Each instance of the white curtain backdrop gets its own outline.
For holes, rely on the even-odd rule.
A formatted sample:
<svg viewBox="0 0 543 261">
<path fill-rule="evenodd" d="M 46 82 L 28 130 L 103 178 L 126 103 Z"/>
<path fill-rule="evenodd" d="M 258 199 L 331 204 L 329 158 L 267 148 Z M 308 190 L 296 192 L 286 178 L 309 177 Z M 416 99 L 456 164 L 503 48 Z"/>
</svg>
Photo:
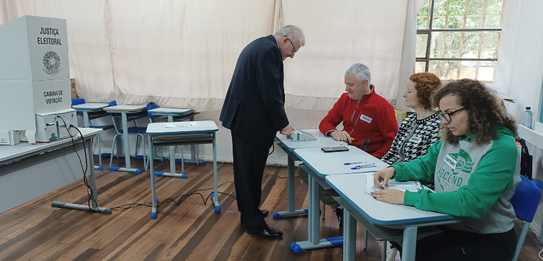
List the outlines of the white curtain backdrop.
<svg viewBox="0 0 543 261">
<path fill-rule="evenodd" d="M 415 72 L 416 48 L 417 26 L 417 15 L 422 7 L 428 0 L 409 0 L 407 8 L 407 12 L 403 45 L 402 59 L 397 91 L 395 109 L 402 111 L 412 110 L 405 105 L 405 100 L 403 95 L 407 88 L 406 88 L 409 81 L 409 76 Z"/>
<path fill-rule="evenodd" d="M 372 81 L 378 93 L 394 104 L 398 90 L 401 71 L 407 68 L 402 64 L 408 7 L 416 0 L 344 0 L 340 1 L 276 0 L 166 0 L 162 1 L 150 0 L 135 1 L 131 0 L 0 0 L 0 24 L 27 15 L 61 18 L 67 19 L 71 77 L 76 79 L 79 96 L 90 102 L 108 102 L 114 99 L 120 104 L 141 104 L 153 101 L 164 107 L 188 107 L 200 111 L 220 111 L 239 53 L 248 43 L 259 37 L 271 34 L 285 24 L 295 24 L 305 31 L 307 45 L 298 52 L 293 60 L 287 59 L 285 63 L 285 89 L 287 96 L 287 107 L 310 110 L 329 110 L 344 90 L 343 78 L 345 70 L 354 63 L 361 62 L 369 66 L 372 72 Z"/>
<path fill-rule="evenodd" d="M 287 105 L 292 107 L 311 110 L 329 110 L 344 91 L 344 73 L 353 63 L 362 62 L 370 68 L 372 75 L 371 83 L 375 85 L 378 93 L 393 103 L 396 96 L 405 28 L 407 1 L 403 0 L 395 0 L 383 1 L 369 0 L 365 1 L 355 0 L 332 1 L 284 0 L 283 5 L 285 24 L 294 24 L 299 26 L 305 31 L 307 44 L 293 59 L 286 62 L 285 77 L 285 86 L 288 96 Z"/>
</svg>

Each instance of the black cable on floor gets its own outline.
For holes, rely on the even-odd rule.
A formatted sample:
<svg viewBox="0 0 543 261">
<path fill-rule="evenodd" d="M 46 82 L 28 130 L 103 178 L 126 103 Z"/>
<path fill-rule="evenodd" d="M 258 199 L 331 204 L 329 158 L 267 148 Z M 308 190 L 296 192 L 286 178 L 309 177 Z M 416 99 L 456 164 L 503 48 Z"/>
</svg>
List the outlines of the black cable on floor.
<svg viewBox="0 0 543 261">
<path fill-rule="evenodd" d="M 201 188 L 179 196 L 171 198 L 167 198 L 161 201 L 157 202 L 157 207 L 158 207 L 165 203 L 170 202 L 174 202 L 178 206 L 184 202 L 189 196 L 199 195 L 202 199 L 204 206 L 206 205 L 211 196 L 211 192 L 206 198 L 200 193 L 197 191 L 202 191 L 211 190 L 215 187 L 211 187 L 209 188 Z M 152 202 L 146 202 L 142 203 L 131 203 L 125 204 L 110 208 L 111 209 L 128 209 L 141 206 L 148 207 L 152 207 Z M 274 177 L 280 179 L 284 179 L 289 177 L 278 177 L 278 174 L 272 175 L 268 174 L 263 176 L 263 178 Z M 234 181 L 226 181 L 217 186 L 217 188 L 221 187 L 227 184 L 234 184 Z M 237 199 L 234 195 L 218 191 L 218 194 L 222 194 L 231 197 L 235 200 Z M 296 174 L 295 178 L 300 178 Z"/>
<path fill-rule="evenodd" d="M 71 139 L 72 143 L 72 148 L 77 156 L 83 173 L 83 181 L 87 188 L 87 193 L 88 197 L 87 204 L 89 208 L 89 211 L 100 213 L 103 213 L 97 208 L 96 210 L 91 207 L 93 201 L 97 207 L 98 205 L 97 201 L 94 197 L 94 192 L 88 181 L 87 172 L 89 167 L 86 147 L 85 140 L 82 133 L 78 128 L 71 124 L 69 127 L 77 130 L 81 136 L 85 158 L 85 167 L 83 167 L 82 159 L 76 149 L 74 137 L 71 133 L 65 121 L 61 116 L 57 115 L 56 118 L 60 118 L 63 122 L 66 130 Z M 60 132 L 59 135 L 60 137 Z"/>
<path fill-rule="evenodd" d="M 198 189 L 183 195 L 172 198 L 167 198 L 157 203 L 157 207 L 167 202 L 174 202 L 178 206 L 183 202 L 189 197 L 195 195 L 199 195 L 202 199 L 204 206 L 206 205 L 211 195 L 210 193 L 206 198 L 200 193 L 197 191 L 209 190 L 214 189 L 214 187 L 208 188 Z M 143 203 L 132 203 L 126 204 L 111 208 L 112 209 L 128 209 L 141 206 L 152 207 L 152 202 L 145 202 Z M 223 194 L 232 197 L 236 201 L 236 197 L 231 194 L 226 193 L 218 191 L 218 194 Z M 227 181 L 217 186 L 218 188 L 227 184 L 231 184 L 235 183 L 231 181 Z"/>
</svg>

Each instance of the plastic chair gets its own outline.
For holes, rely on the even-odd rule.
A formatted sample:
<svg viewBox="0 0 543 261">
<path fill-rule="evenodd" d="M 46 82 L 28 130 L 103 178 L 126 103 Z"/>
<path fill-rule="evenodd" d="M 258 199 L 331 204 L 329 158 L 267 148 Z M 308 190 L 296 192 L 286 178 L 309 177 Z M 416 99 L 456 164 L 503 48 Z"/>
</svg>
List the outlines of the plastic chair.
<svg viewBox="0 0 543 261">
<path fill-rule="evenodd" d="M 138 127 L 135 120 L 133 120 L 134 127 L 128 127 L 128 135 L 137 135 L 136 141 L 136 145 L 135 156 L 136 158 L 138 154 L 139 144 L 139 139 L 141 136 L 143 147 L 143 153 L 144 167 L 147 172 L 147 166 L 148 162 L 146 157 L 145 140 L 144 134 L 146 133 L 147 127 Z M 112 142 L 112 146 L 110 162 L 110 168 L 112 165 L 113 155 L 116 145 L 116 141 L 117 137 L 124 135 L 123 129 L 118 127 L 112 113 L 113 125 L 116 132 Z M 118 105 L 115 100 L 109 103 L 108 107 L 114 106 Z M 117 158 L 119 157 L 118 148 L 117 149 Z M 124 153 L 130 153 L 129 151 Z"/>
<path fill-rule="evenodd" d="M 512 261 L 516 261 L 518 257 L 527 233 L 530 225 L 534 217 L 541 198 L 541 191 L 534 183 L 523 176 L 520 176 L 521 182 L 516 189 L 515 193 L 510 201 L 514 208 L 516 216 L 521 220 L 525 222 L 521 233 L 519 237 L 514 255 Z"/>
<path fill-rule="evenodd" d="M 82 98 L 75 98 L 77 99 L 73 99 L 71 100 L 71 104 L 72 106 L 76 105 L 83 104 L 85 103 L 85 100 Z"/>
<path fill-rule="evenodd" d="M 82 98 L 71 99 L 71 104 L 72 106 L 76 105 L 85 104 L 85 100 Z M 77 111 L 76 114 L 79 116 L 83 116 L 83 113 L 81 111 Z"/>
<path fill-rule="evenodd" d="M 92 122 L 90 118 L 89 119 L 89 128 L 94 128 L 101 129 L 104 131 L 114 128 L 114 125 L 92 125 Z M 99 163 L 100 168 L 103 169 L 102 160 L 102 155 L 100 137 L 100 132 L 97 136 L 96 142 L 98 143 L 98 147 Z M 111 105 L 111 102 L 110 103 Z"/>
<path fill-rule="evenodd" d="M 536 179 L 532 179 L 532 181 L 540 190 L 543 189 L 543 181 L 542 181 Z M 542 245 L 543 245 L 543 229 L 541 229 L 540 236 L 539 244 Z M 542 219 L 542 223 L 543 225 L 543 221 Z"/>
<path fill-rule="evenodd" d="M 97 142 L 98 146 L 99 164 L 99 168 L 96 169 L 99 170 L 103 170 L 102 161 L 101 145 L 100 138 L 100 133 L 95 137 L 97 137 L 95 141 Z M 112 125 L 99 125 L 101 126 L 96 125 L 92 125 L 92 122 L 89 116 L 89 120 L 88 124 L 89 128 L 94 128 L 101 129 L 104 131 L 114 128 L 114 126 Z M 72 106 L 76 105 L 85 104 L 85 100 L 81 98 L 76 98 L 78 99 L 72 99 Z M 84 114 L 81 112 L 77 112 L 77 114 Z"/>
<path fill-rule="evenodd" d="M 72 108 L 75 105 L 85 104 L 85 100 L 82 98 L 75 98 L 77 99 L 72 99 L 71 102 Z M 83 116 L 83 113 L 81 111 L 77 111 L 76 114 L 78 116 Z"/>
<path fill-rule="evenodd" d="M 150 124 L 151 123 L 153 123 L 153 119 L 157 119 L 162 117 L 157 115 L 152 115 L 149 111 L 156 108 L 161 108 L 157 104 L 153 102 L 149 102 L 146 106 L 146 109 Z M 161 153 L 159 160 L 161 161 L 165 161 L 162 150 L 160 151 Z M 153 157 L 158 154 L 156 152 L 156 147 L 154 152 L 151 152 L 152 157 Z"/>
<path fill-rule="evenodd" d="M 159 117 L 161 116 L 156 115 L 152 115 L 149 111 L 156 108 L 159 108 L 160 106 L 153 102 L 149 102 L 146 106 L 146 108 L 149 119 L 150 122 L 153 123 L 153 119 Z"/>
<path fill-rule="evenodd" d="M 525 147 L 526 147 L 526 141 L 520 137 L 517 137 L 517 146 L 519 155 L 521 152 L 522 154 L 522 148 Z M 533 178 L 529 178 L 540 190 L 543 189 L 543 181 Z M 543 245 L 543 229 L 541 229 L 540 233 L 540 237 L 539 244 L 542 245 Z M 527 171 L 529 172 L 525 174 L 532 176 L 532 172 L 531 171 Z M 542 223 L 543 225 L 543 221 L 542 219 Z"/>
</svg>

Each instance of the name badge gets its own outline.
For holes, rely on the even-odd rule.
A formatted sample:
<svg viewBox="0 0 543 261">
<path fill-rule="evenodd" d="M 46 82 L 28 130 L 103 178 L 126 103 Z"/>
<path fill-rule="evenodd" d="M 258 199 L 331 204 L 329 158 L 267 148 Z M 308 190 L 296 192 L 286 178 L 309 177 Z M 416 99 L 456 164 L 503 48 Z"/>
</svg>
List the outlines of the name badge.
<svg viewBox="0 0 543 261">
<path fill-rule="evenodd" d="M 360 119 L 368 123 L 371 123 L 372 119 L 373 118 L 369 118 L 369 117 L 362 114 L 360 117 Z"/>
<path fill-rule="evenodd" d="M 420 136 L 412 136 L 409 141 L 410 142 L 419 144 L 417 143 L 419 143 L 423 140 L 422 139 Z"/>
<path fill-rule="evenodd" d="M 444 160 L 446 164 L 450 166 L 453 170 L 454 169 L 456 165 L 456 161 L 449 153 L 445 158 Z"/>
</svg>

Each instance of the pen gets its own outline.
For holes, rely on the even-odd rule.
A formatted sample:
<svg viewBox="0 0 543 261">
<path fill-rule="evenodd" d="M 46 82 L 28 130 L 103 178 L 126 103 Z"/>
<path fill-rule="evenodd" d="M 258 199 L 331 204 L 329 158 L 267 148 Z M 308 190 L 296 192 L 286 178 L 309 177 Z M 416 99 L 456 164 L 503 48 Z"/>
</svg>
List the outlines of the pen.
<svg viewBox="0 0 543 261">
<path fill-rule="evenodd" d="M 347 162 L 343 164 L 345 165 L 349 165 L 360 164 L 367 163 L 367 161 L 364 161 L 360 162 Z"/>
<path fill-rule="evenodd" d="M 375 167 L 375 163 L 367 163 L 365 164 L 356 166 L 351 168 L 353 170 L 364 168 Z"/>
</svg>

